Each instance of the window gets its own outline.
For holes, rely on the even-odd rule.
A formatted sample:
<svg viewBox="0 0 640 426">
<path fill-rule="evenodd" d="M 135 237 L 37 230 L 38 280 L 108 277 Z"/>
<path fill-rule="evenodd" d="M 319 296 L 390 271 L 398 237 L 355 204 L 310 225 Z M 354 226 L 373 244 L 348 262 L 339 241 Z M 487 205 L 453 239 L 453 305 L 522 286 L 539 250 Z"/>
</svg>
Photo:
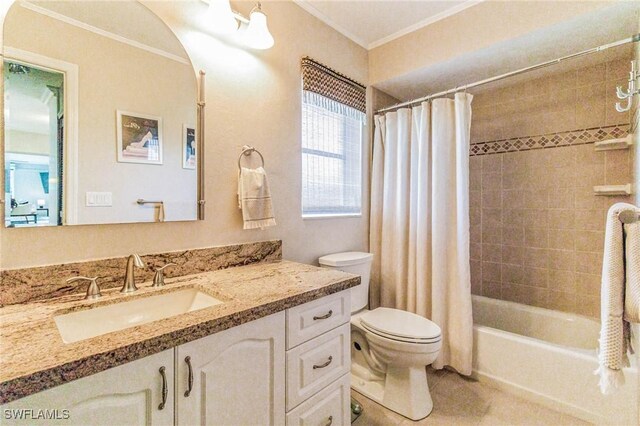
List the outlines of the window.
<svg viewBox="0 0 640 426">
<path fill-rule="evenodd" d="M 302 101 L 302 209 L 303 217 L 311 217 L 357 215 L 361 215 L 362 185 L 362 150 L 364 113 L 360 110 L 312 91 L 304 90 Z"/>
</svg>

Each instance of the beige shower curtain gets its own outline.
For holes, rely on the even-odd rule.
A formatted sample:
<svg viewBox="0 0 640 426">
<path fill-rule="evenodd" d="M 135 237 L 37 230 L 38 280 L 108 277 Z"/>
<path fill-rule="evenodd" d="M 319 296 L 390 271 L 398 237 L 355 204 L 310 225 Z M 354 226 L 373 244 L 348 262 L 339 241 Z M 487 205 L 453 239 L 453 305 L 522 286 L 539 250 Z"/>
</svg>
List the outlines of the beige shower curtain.
<svg viewBox="0 0 640 426">
<path fill-rule="evenodd" d="M 437 99 L 410 109 L 406 108 L 375 117 L 371 196 L 370 251 L 375 254 L 371 285 L 371 307 L 384 306 L 406 310 L 429 318 L 441 327 L 443 335 L 443 347 L 433 367 L 439 369 L 447 364 L 466 376 L 472 373 L 472 322 L 469 255 L 469 144 L 472 94 L 458 93 L 453 99 Z"/>
</svg>

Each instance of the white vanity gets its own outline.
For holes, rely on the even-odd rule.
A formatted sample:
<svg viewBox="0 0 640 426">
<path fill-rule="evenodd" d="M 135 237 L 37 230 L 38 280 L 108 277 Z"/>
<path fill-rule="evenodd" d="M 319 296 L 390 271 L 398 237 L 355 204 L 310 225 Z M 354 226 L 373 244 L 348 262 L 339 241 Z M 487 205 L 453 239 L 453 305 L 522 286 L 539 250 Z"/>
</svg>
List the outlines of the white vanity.
<svg viewBox="0 0 640 426">
<path fill-rule="evenodd" d="M 303 425 L 350 425 L 350 325 L 350 290 L 343 290 L 154 354 L 2 405 L 2 424 L 32 424 L 38 416 L 50 416 L 45 424 L 86 425 Z M 21 421 L 14 418 L 20 415 L 27 417 Z M 17 411 L 30 408 L 33 412 Z"/>
</svg>

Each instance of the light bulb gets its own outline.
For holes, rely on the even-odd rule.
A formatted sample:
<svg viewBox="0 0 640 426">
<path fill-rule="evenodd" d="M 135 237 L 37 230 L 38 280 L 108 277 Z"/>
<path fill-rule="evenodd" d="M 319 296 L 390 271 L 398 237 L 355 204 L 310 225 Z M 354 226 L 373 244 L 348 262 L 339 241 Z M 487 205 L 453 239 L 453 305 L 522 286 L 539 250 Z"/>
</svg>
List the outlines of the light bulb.
<svg viewBox="0 0 640 426">
<path fill-rule="evenodd" d="M 244 32 L 244 43 L 251 48 L 263 50 L 271 48 L 274 44 L 274 40 L 267 26 L 267 17 L 262 11 L 260 3 L 258 3 L 251 12 L 248 25 Z"/>
<path fill-rule="evenodd" d="M 234 15 L 230 5 L 229 0 L 210 0 L 209 7 L 207 12 L 208 16 L 208 21 L 211 26 L 213 31 L 219 34 L 230 34 L 235 32 L 238 28 L 238 23 Z"/>
</svg>

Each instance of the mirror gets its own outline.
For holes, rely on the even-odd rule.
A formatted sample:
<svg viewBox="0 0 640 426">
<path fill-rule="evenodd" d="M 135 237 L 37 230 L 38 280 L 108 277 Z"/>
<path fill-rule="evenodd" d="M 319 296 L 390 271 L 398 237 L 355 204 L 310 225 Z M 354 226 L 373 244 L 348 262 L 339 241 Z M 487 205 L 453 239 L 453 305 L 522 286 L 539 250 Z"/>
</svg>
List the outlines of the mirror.
<svg viewBox="0 0 640 426">
<path fill-rule="evenodd" d="M 5 227 L 21 227 L 196 220 L 198 215 L 198 175 L 196 131 L 198 89 L 194 69 L 182 45 L 161 19 L 136 0 L 118 1 L 16 1 L 7 13 L 4 23 L 4 135 Z"/>
</svg>

